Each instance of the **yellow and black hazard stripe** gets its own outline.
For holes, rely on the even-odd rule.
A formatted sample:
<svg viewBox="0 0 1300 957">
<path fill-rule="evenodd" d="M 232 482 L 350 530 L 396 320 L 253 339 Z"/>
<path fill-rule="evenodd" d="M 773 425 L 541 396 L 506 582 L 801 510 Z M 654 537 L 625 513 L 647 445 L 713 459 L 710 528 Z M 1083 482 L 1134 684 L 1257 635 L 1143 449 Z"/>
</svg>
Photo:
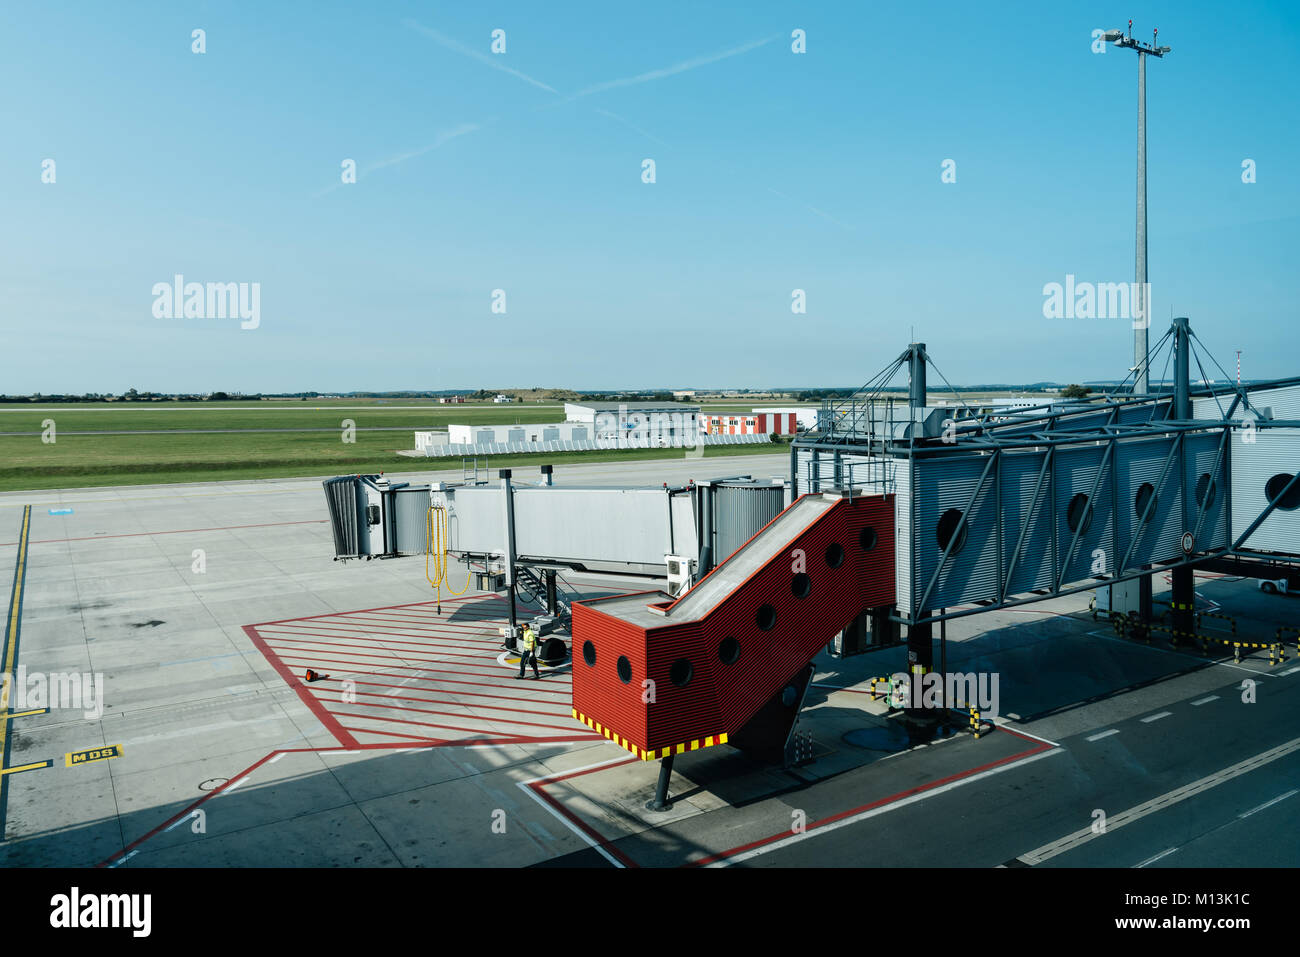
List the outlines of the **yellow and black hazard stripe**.
<svg viewBox="0 0 1300 957">
<path fill-rule="evenodd" d="M 582 714 L 576 708 L 571 710 L 574 718 L 630 752 L 642 760 L 653 760 L 721 744 L 727 743 L 729 737 L 727 733 L 718 734 L 659 749 L 644 749 L 600 723 Z"/>
</svg>

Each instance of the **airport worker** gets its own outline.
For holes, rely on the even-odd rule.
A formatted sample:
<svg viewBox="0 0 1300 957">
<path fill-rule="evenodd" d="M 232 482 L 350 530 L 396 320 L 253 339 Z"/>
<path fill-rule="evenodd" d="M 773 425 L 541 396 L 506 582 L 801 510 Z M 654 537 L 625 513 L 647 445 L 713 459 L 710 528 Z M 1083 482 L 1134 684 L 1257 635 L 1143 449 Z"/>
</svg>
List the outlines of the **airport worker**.
<svg viewBox="0 0 1300 957">
<path fill-rule="evenodd" d="M 526 624 L 522 633 L 521 644 L 520 671 L 516 678 L 521 680 L 525 675 L 525 665 L 531 662 L 534 680 L 540 678 L 537 662 L 537 638 L 531 628 L 531 624 Z"/>
</svg>

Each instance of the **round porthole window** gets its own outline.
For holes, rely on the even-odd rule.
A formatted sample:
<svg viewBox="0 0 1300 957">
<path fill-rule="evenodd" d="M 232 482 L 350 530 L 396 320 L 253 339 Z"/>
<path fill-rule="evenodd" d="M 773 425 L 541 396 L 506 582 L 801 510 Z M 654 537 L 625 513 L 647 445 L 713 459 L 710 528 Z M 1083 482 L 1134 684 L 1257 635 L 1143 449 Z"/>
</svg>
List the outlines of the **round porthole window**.
<svg viewBox="0 0 1300 957">
<path fill-rule="evenodd" d="M 765 604 L 759 608 L 756 614 L 756 623 L 759 629 L 765 631 L 771 630 L 775 626 L 777 618 L 776 611 L 773 606 Z"/>
<path fill-rule="evenodd" d="M 1076 493 L 1070 500 L 1067 507 L 1067 523 L 1071 532 L 1083 535 L 1087 533 L 1090 527 L 1092 519 L 1092 509 L 1090 505 L 1088 495 L 1084 493 Z"/>
<path fill-rule="evenodd" d="M 837 568 L 842 565 L 845 557 L 844 549 L 839 543 L 831 543 L 827 548 L 824 556 L 826 564 L 831 568 Z"/>
<path fill-rule="evenodd" d="M 957 509 L 948 509 L 941 516 L 936 528 L 936 540 L 941 551 L 949 549 L 949 543 L 951 542 L 950 554 L 957 554 L 965 545 L 967 534 L 967 525 L 961 511 Z"/>
<path fill-rule="evenodd" d="M 811 588 L 811 578 L 805 573 L 798 573 L 793 576 L 791 584 L 791 591 L 795 597 L 801 599 L 805 598 L 810 594 Z"/>
<path fill-rule="evenodd" d="M 621 656 L 617 659 L 616 668 L 618 677 L 625 685 L 631 681 L 632 673 L 632 669 L 629 661 L 626 656 Z"/>
<path fill-rule="evenodd" d="M 1142 519 L 1149 505 L 1152 513 L 1146 517 L 1145 521 L 1149 521 L 1154 516 L 1156 495 L 1154 488 L 1150 483 L 1142 483 L 1135 496 L 1135 513 L 1139 519 Z"/>
<path fill-rule="evenodd" d="M 583 646 L 583 656 L 584 660 L 588 666 L 594 666 L 596 662 L 596 651 L 593 643 L 588 639 Z"/>
<path fill-rule="evenodd" d="M 1270 502 L 1281 493 L 1293 479 L 1293 474 L 1285 473 L 1280 473 L 1271 477 L 1265 485 L 1265 497 Z M 1300 482 L 1298 482 L 1279 500 L 1276 506 L 1277 510 L 1289 511 L 1297 509 L 1300 505 Z"/>
<path fill-rule="evenodd" d="M 1202 473 L 1197 482 L 1195 493 L 1196 501 L 1199 506 L 1207 510 L 1212 507 L 1215 501 L 1217 491 L 1216 484 L 1208 473 Z"/>
<path fill-rule="evenodd" d="M 740 656 L 741 649 L 737 638 L 729 636 L 720 641 L 718 652 L 719 659 L 725 664 L 730 665 L 734 664 Z"/>
<path fill-rule="evenodd" d="M 861 548 L 865 551 L 871 551 L 876 546 L 878 539 L 875 528 L 866 527 L 861 530 L 859 538 Z"/>
<path fill-rule="evenodd" d="M 670 668 L 670 679 L 675 686 L 680 687 L 685 687 L 690 681 L 693 674 L 693 667 L 690 661 L 684 658 L 675 661 Z"/>
</svg>

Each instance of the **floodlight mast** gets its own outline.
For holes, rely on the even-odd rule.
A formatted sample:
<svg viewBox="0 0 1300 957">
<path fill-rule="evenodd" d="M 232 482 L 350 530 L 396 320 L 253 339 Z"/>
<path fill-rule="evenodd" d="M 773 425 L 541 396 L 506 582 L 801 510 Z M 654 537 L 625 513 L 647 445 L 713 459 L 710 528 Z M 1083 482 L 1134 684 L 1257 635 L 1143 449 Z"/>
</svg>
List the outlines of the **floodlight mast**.
<svg viewBox="0 0 1300 957">
<path fill-rule="evenodd" d="M 1171 47 L 1158 45 L 1158 30 L 1153 29 L 1153 42 L 1146 44 L 1132 37 L 1132 20 L 1129 19 L 1127 35 L 1118 30 L 1107 30 L 1102 39 L 1117 46 L 1134 50 L 1138 56 L 1138 117 L 1137 182 L 1135 294 L 1133 298 L 1134 328 L 1134 369 L 1136 377 L 1133 389 L 1135 395 L 1149 394 L 1148 328 L 1151 320 L 1147 280 L 1146 151 L 1145 57 L 1150 56 L 1161 58 Z"/>
</svg>

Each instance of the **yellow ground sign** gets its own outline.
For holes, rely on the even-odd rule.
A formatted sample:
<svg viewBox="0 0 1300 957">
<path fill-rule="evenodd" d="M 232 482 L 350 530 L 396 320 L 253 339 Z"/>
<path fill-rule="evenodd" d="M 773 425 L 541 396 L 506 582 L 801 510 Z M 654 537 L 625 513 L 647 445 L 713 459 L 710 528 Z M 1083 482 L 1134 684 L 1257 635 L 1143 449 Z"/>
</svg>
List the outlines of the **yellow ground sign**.
<svg viewBox="0 0 1300 957">
<path fill-rule="evenodd" d="M 67 753 L 65 759 L 67 767 L 119 757 L 122 753 L 121 745 L 112 745 L 98 748 Z"/>
</svg>

